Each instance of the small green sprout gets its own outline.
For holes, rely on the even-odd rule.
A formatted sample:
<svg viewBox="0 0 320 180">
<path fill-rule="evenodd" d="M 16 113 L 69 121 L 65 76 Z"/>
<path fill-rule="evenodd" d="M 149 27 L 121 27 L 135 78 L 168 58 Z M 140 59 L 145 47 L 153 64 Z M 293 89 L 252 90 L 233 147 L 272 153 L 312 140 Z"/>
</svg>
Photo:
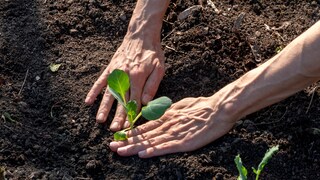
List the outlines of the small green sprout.
<svg viewBox="0 0 320 180">
<path fill-rule="evenodd" d="M 261 173 L 263 169 L 268 162 L 270 160 L 274 153 L 276 153 L 279 149 L 279 145 L 278 145 L 269 149 L 265 154 L 263 158 L 258 167 L 258 169 L 256 169 L 252 167 L 253 171 L 256 175 L 256 178 L 254 179 L 258 180 Z M 237 168 L 239 172 L 238 180 L 247 180 L 247 174 L 248 174 L 247 170 L 243 165 L 241 160 L 240 155 L 237 155 L 234 160 Z"/>
<path fill-rule="evenodd" d="M 282 46 L 278 46 L 275 51 L 276 51 L 277 54 L 281 52 L 283 49 L 283 47 Z"/>
<path fill-rule="evenodd" d="M 127 102 L 125 96 L 130 87 L 130 83 L 129 76 L 123 70 L 116 69 L 107 77 L 108 85 L 108 90 L 121 105 L 125 108 L 130 126 L 129 129 L 133 129 L 135 122 L 142 116 L 148 120 L 155 120 L 161 117 L 167 109 L 171 106 L 172 102 L 169 98 L 164 96 L 149 102 L 146 106 L 142 107 L 141 112 L 137 113 L 137 104 L 135 100 L 131 100 Z M 119 131 L 114 134 L 114 140 L 127 140 L 126 132 L 127 128 L 126 130 Z"/>
<path fill-rule="evenodd" d="M 17 121 L 13 119 L 9 113 L 8 112 L 4 112 L 1 117 L 3 118 L 1 119 L 7 120 L 11 122 L 16 123 Z"/>
<path fill-rule="evenodd" d="M 50 64 L 49 68 L 51 71 L 52 72 L 57 72 L 59 69 L 61 65 L 62 64 Z"/>
</svg>

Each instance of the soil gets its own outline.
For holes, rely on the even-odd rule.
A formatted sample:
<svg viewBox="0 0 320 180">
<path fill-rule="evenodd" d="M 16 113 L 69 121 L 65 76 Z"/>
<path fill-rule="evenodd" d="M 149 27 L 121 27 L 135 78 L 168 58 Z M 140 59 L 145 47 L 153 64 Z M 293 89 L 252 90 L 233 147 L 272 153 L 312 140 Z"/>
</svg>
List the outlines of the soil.
<svg viewBox="0 0 320 180">
<path fill-rule="evenodd" d="M 243 162 L 249 171 L 249 177 L 253 179 L 252 167 L 257 167 L 266 150 L 273 145 L 280 144 L 280 150 L 265 168 L 260 179 L 318 179 L 320 175 L 320 97 L 319 82 L 283 101 L 241 119 L 230 133 L 202 148 L 192 152 L 172 154 L 148 159 L 141 159 L 136 156 L 128 157 L 120 157 L 108 148 L 113 134 L 108 128 L 110 122 L 102 126 L 94 122 L 101 95 L 93 106 L 87 107 L 83 102 L 88 91 L 121 43 L 135 5 L 135 0 L 0 0 L 0 115 L 10 114 L 13 121 L 6 118 L 0 119 L 0 166 L 5 168 L 6 178 L 11 179 L 218 179 L 236 179 L 238 173 L 234 163 L 235 155 L 240 154 Z M 166 59 L 166 74 L 160 86 L 157 96 L 166 95 L 176 102 L 186 97 L 209 96 L 248 71 L 258 66 L 269 59 L 296 37 L 320 19 L 320 1 L 285 0 L 277 1 L 236 1 L 232 0 L 213 1 L 220 12 L 216 11 L 204 1 L 192 0 L 173 0 L 170 4 L 163 22 L 162 43 Z M 178 20 L 178 15 L 187 8 L 201 3 L 203 7 L 192 11 L 186 19 Z M 62 64 L 57 72 L 50 72 L 49 64 Z M 114 115 L 114 108 L 109 118 Z"/>
</svg>

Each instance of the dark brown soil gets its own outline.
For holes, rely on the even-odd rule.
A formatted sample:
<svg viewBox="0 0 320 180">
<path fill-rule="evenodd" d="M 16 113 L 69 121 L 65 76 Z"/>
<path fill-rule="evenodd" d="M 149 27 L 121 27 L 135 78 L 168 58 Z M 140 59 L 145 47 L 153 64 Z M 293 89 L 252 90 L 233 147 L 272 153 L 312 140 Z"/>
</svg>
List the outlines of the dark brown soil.
<svg viewBox="0 0 320 180">
<path fill-rule="evenodd" d="M 281 149 L 266 167 L 260 179 L 318 179 L 320 175 L 320 101 L 318 83 L 281 102 L 241 119 L 232 131 L 218 140 L 194 152 L 174 154 L 148 159 L 140 159 L 136 156 L 122 158 L 108 149 L 112 134 L 107 127 L 95 123 L 95 116 L 98 106 L 98 101 L 93 107 L 86 107 L 83 102 L 86 94 L 122 41 L 135 4 L 133 0 L 0 0 L 0 114 L 9 113 L 16 122 L 0 118 L 0 166 L 5 167 L 7 179 L 213 179 L 236 179 L 238 173 L 233 161 L 236 154 L 241 154 L 242 159 L 249 172 L 249 176 L 253 179 L 252 167 L 257 167 L 268 147 L 279 144 Z M 244 1 L 213 1 L 221 13 L 216 13 L 205 1 L 191 0 L 173 0 L 164 19 L 162 35 L 163 39 L 162 43 L 166 58 L 166 75 L 158 91 L 158 96 L 165 95 L 177 101 L 185 97 L 208 96 L 268 59 L 305 30 L 320 19 L 320 1 L 284 0 L 275 2 L 258 0 Z M 178 21 L 177 17 L 184 9 L 203 2 L 203 8 L 192 12 L 186 19 Z M 60 69 L 54 73 L 49 70 L 50 63 L 62 63 Z M 242 11 L 245 15 L 239 28 L 233 27 Z M 258 50 L 255 54 L 251 48 L 255 45 Z M 268 25 L 272 30 L 267 30 Z"/>
</svg>

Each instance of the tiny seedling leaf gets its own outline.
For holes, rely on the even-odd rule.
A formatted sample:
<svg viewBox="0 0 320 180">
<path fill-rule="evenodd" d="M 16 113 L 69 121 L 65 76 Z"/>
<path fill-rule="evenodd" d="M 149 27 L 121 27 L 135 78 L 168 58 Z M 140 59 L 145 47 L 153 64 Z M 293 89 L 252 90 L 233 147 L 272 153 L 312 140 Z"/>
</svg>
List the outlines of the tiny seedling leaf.
<svg viewBox="0 0 320 180">
<path fill-rule="evenodd" d="M 132 123 L 135 118 L 137 115 L 137 105 L 136 101 L 132 100 L 128 102 L 126 106 L 126 109 L 128 117 L 129 122 Z"/>
<path fill-rule="evenodd" d="M 62 64 L 50 64 L 49 69 L 50 67 L 51 72 L 57 72 L 59 69 L 61 65 Z"/>
<path fill-rule="evenodd" d="M 149 102 L 146 106 L 142 108 L 142 116 L 148 120 L 154 120 L 160 118 L 169 107 L 171 106 L 172 102 L 168 97 L 162 96 L 164 97 L 161 97 Z"/>
<path fill-rule="evenodd" d="M 114 134 L 114 140 L 117 141 L 122 141 L 127 139 L 127 136 L 125 131 L 123 130 L 124 131 L 119 131 Z"/>
<path fill-rule="evenodd" d="M 109 86 L 108 85 L 108 90 L 113 96 L 121 105 L 125 107 L 124 101 L 122 99 L 121 95 L 118 93 L 113 89 Z"/>
<path fill-rule="evenodd" d="M 123 71 L 118 69 L 114 69 L 110 75 L 109 75 L 107 79 L 109 87 L 119 94 L 121 97 L 123 102 L 126 102 L 125 99 L 125 95 L 130 86 L 129 76 Z M 127 103 L 123 103 L 125 104 Z"/>
<path fill-rule="evenodd" d="M 4 112 L 2 116 L 1 115 L 2 119 L 7 120 L 11 122 L 16 123 L 16 119 L 15 121 L 8 112 Z"/>
<path fill-rule="evenodd" d="M 278 145 L 276 146 L 275 146 L 269 149 L 265 154 L 263 158 L 258 167 L 258 169 L 252 168 L 254 173 L 256 174 L 256 178 L 257 180 L 262 171 L 265 166 L 272 157 L 274 153 L 276 153 L 279 149 L 279 145 Z"/>
<path fill-rule="evenodd" d="M 247 180 L 247 169 L 243 166 L 242 161 L 240 157 L 240 155 L 237 155 L 235 159 L 234 160 L 235 163 L 239 173 L 239 175 L 237 179 L 240 180 Z"/>
</svg>

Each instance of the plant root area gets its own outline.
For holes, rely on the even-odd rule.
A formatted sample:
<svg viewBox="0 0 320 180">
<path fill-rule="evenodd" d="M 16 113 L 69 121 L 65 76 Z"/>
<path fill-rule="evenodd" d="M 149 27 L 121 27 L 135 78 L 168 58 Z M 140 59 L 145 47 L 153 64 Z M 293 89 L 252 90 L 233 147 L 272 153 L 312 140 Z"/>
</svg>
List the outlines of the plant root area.
<svg viewBox="0 0 320 180">
<path fill-rule="evenodd" d="M 251 179 L 255 178 L 250 167 L 257 167 L 264 154 L 269 147 L 279 144 L 280 150 L 265 167 L 260 179 L 318 179 L 320 175 L 320 84 L 316 83 L 296 94 L 278 103 L 242 118 L 228 134 L 202 148 L 192 152 L 172 154 L 148 159 L 141 159 L 137 156 L 121 157 L 109 149 L 108 144 L 112 141 L 113 133 L 108 129 L 117 106 L 113 107 L 106 124 L 96 124 L 95 118 L 102 96 L 100 94 L 93 106 L 84 106 L 84 100 L 87 93 L 106 66 L 121 43 L 124 36 L 136 2 L 134 0 L 0 0 L 0 165 L 6 173 L 0 173 L 0 178 L 15 179 L 215 179 L 237 179 L 238 172 L 234 163 L 235 156 L 239 153 Z M 320 1 L 285 0 L 273 1 L 252 0 L 240 1 L 231 0 L 213 1 L 215 8 L 205 0 L 172 0 L 164 18 L 161 34 L 165 60 L 166 73 L 156 96 L 168 96 L 175 102 L 187 97 L 209 96 L 250 70 L 260 65 L 276 54 L 290 42 L 320 19 Z M 61 65 L 55 73 L 49 68 L 50 64 Z M 178 16 L 183 12 L 187 13 L 185 17 Z M 184 11 L 193 6 L 193 11 Z"/>
</svg>

